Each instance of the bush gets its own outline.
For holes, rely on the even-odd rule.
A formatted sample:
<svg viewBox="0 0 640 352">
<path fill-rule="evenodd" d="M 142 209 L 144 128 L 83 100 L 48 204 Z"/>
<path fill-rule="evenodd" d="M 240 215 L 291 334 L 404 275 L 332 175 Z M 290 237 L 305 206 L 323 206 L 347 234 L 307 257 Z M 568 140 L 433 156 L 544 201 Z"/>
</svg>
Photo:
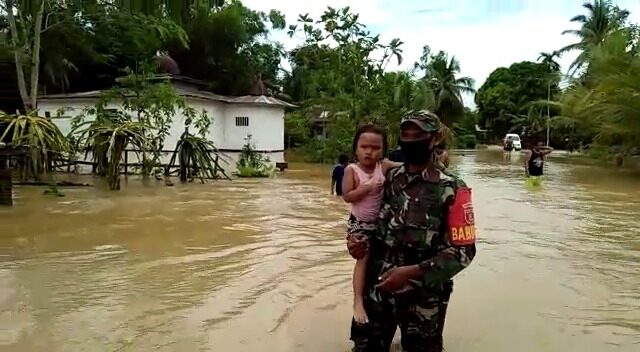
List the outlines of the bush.
<svg viewBox="0 0 640 352">
<path fill-rule="evenodd" d="M 246 143 L 243 147 L 239 160 L 236 164 L 237 172 L 237 176 L 242 177 L 268 177 L 273 173 L 274 167 L 270 163 L 269 158 L 264 156 L 256 151 L 251 143 L 251 135 L 248 135 L 245 139 Z"/>
<path fill-rule="evenodd" d="M 475 149 L 475 148 L 477 144 L 477 139 L 475 135 L 471 134 L 465 134 L 467 135 L 462 135 L 457 137 L 455 140 L 455 144 L 456 148 L 463 149 Z"/>
</svg>

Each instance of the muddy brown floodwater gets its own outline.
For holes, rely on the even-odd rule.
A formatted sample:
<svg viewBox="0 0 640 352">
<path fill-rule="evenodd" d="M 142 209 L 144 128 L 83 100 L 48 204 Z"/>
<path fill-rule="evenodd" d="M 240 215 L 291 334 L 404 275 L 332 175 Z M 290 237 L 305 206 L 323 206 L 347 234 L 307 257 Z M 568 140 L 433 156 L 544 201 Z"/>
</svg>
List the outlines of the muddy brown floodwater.
<svg viewBox="0 0 640 352">
<path fill-rule="evenodd" d="M 94 189 L 65 189 L 63 198 L 44 198 L 41 188 L 17 188 L 15 208 L 0 208 L 0 350 L 8 352 L 109 351 L 334 351 L 349 352 L 348 330 L 350 317 L 352 261 L 345 251 L 344 226 L 347 209 L 341 200 L 329 195 L 328 166 L 294 164 L 288 172 L 271 179 L 146 187 L 139 182 L 129 182 L 122 191 L 110 193 Z M 606 351 L 640 352 L 640 176 L 595 167 L 572 165 L 559 156 L 547 162 L 547 179 L 540 189 L 525 188 L 519 155 L 506 162 L 499 151 L 453 152 L 453 168 L 473 187 L 479 230 L 478 254 L 471 266 L 457 277 L 445 331 L 447 352 Z"/>
</svg>

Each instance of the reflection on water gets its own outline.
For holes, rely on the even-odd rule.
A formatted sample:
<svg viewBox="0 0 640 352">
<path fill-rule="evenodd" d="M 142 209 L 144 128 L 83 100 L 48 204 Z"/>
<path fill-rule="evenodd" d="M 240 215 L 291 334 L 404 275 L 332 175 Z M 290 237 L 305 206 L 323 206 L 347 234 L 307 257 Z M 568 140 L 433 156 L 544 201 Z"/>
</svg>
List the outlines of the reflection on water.
<svg viewBox="0 0 640 352">
<path fill-rule="evenodd" d="M 350 316 L 352 263 L 344 249 L 344 224 L 347 208 L 340 199 L 329 196 L 328 167 L 294 164 L 291 170 L 272 179 L 148 187 L 131 181 L 122 192 L 109 193 L 94 189 L 69 189 L 64 198 L 44 198 L 41 189 L 18 188 L 16 207 L 0 209 L 0 351 L 259 351 L 349 351 L 348 328 Z M 558 157 L 548 161 L 546 181 L 538 190 L 525 187 L 519 154 L 506 161 L 500 152 L 454 152 L 453 167 L 473 188 L 480 233 L 479 252 L 472 266 L 458 276 L 445 332 L 447 351 L 640 351 L 640 238 L 637 231 L 640 221 L 640 181 L 635 176 L 598 168 L 570 165 Z"/>
</svg>

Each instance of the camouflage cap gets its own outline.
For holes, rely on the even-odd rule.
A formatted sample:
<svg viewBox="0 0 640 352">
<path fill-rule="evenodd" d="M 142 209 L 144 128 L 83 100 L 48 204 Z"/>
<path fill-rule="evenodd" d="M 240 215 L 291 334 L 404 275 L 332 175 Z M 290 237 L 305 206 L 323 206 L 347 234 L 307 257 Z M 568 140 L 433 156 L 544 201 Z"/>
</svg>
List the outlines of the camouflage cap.
<svg viewBox="0 0 640 352">
<path fill-rule="evenodd" d="M 439 130 L 441 126 L 440 120 L 436 114 L 430 111 L 426 110 L 416 110 L 406 113 L 403 117 L 400 126 L 402 128 L 408 124 L 412 123 L 418 126 L 422 130 L 427 133 L 431 133 L 435 132 Z"/>
</svg>

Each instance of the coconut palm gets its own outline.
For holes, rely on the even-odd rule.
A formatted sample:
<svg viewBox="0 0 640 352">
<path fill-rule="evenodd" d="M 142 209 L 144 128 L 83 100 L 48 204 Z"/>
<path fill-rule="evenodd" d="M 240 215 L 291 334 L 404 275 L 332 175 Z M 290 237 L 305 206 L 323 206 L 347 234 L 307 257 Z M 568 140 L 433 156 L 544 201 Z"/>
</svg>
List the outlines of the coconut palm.
<svg viewBox="0 0 640 352">
<path fill-rule="evenodd" d="M 538 107 L 533 104 L 529 107 L 528 114 L 517 115 L 507 114 L 511 118 L 513 124 L 509 132 L 520 133 L 528 137 L 535 136 L 541 133 L 544 129 L 545 124 L 545 120 L 543 117 L 542 110 Z"/>
<path fill-rule="evenodd" d="M 558 55 L 558 51 L 555 51 L 551 53 L 541 52 L 538 58 L 538 61 L 547 66 L 549 70 L 549 74 L 546 78 L 547 88 L 547 101 L 551 101 L 551 87 L 554 82 L 557 83 L 559 80 L 558 74 L 560 70 L 560 66 L 555 59 Z M 546 139 L 546 145 L 548 145 L 550 141 L 550 106 L 548 103 L 546 109 L 547 114 Z"/>
<path fill-rule="evenodd" d="M 557 51 L 560 55 L 573 50 L 579 50 L 580 54 L 569 67 L 569 75 L 573 76 L 577 71 L 585 66 L 589 60 L 593 48 L 602 44 L 607 37 L 618 30 L 623 27 L 629 15 L 629 11 L 621 9 L 614 5 L 608 0 L 594 0 L 593 3 L 586 3 L 582 6 L 588 11 L 588 15 L 578 15 L 572 18 L 571 22 L 579 23 L 581 25 L 580 29 L 574 30 L 566 30 L 561 34 L 571 34 L 579 38 L 578 42 L 565 46 Z"/>
<path fill-rule="evenodd" d="M 410 74 L 401 72 L 397 73 L 389 73 L 389 75 L 396 75 L 393 78 L 393 85 L 394 89 L 393 102 L 394 108 L 399 109 L 423 109 L 434 110 L 436 104 L 434 92 L 426 81 L 422 80 L 415 80 Z"/>
<path fill-rule="evenodd" d="M 546 52 L 540 52 L 538 59 L 538 61 L 545 65 L 549 67 L 549 70 L 553 72 L 555 71 L 559 71 L 560 69 L 560 65 L 556 60 L 556 59 L 559 55 L 560 54 L 556 51 L 550 53 Z"/>
<path fill-rule="evenodd" d="M 640 53 L 628 50 L 631 39 L 628 32 L 620 31 L 610 36 L 599 46 L 593 49 L 590 65 L 590 73 L 594 83 L 589 86 L 577 86 L 568 91 L 562 98 L 562 116 L 579 121 L 582 128 L 589 128 L 595 132 L 594 141 L 600 144 L 621 146 L 625 150 L 640 146 L 640 120 L 638 112 L 640 108 L 640 89 L 637 83 L 637 77 L 640 77 Z"/>
<path fill-rule="evenodd" d="M 461 68 L 458 60 L 453 56 L 449 57 L 446 52 L 441 51 L 434 55 L 430 55 L 428 47 L 425 47 L 422 62 L 419 66 L 425 70 L 423 80 L 427 82 L 435 94 L 436 98 L 436 112 L 445 123 L 449 124 L 458 117 L 463 115 L 464 109 L 464 104 L 462 98 L 462 93 L 468 93 L 472 94 L 476 92 L 474 88 L 475 83 L 473 79 L 469 77 L 457 77 Z M 428 56 L 428 62 L 424 61 Z"/>
</svg>

